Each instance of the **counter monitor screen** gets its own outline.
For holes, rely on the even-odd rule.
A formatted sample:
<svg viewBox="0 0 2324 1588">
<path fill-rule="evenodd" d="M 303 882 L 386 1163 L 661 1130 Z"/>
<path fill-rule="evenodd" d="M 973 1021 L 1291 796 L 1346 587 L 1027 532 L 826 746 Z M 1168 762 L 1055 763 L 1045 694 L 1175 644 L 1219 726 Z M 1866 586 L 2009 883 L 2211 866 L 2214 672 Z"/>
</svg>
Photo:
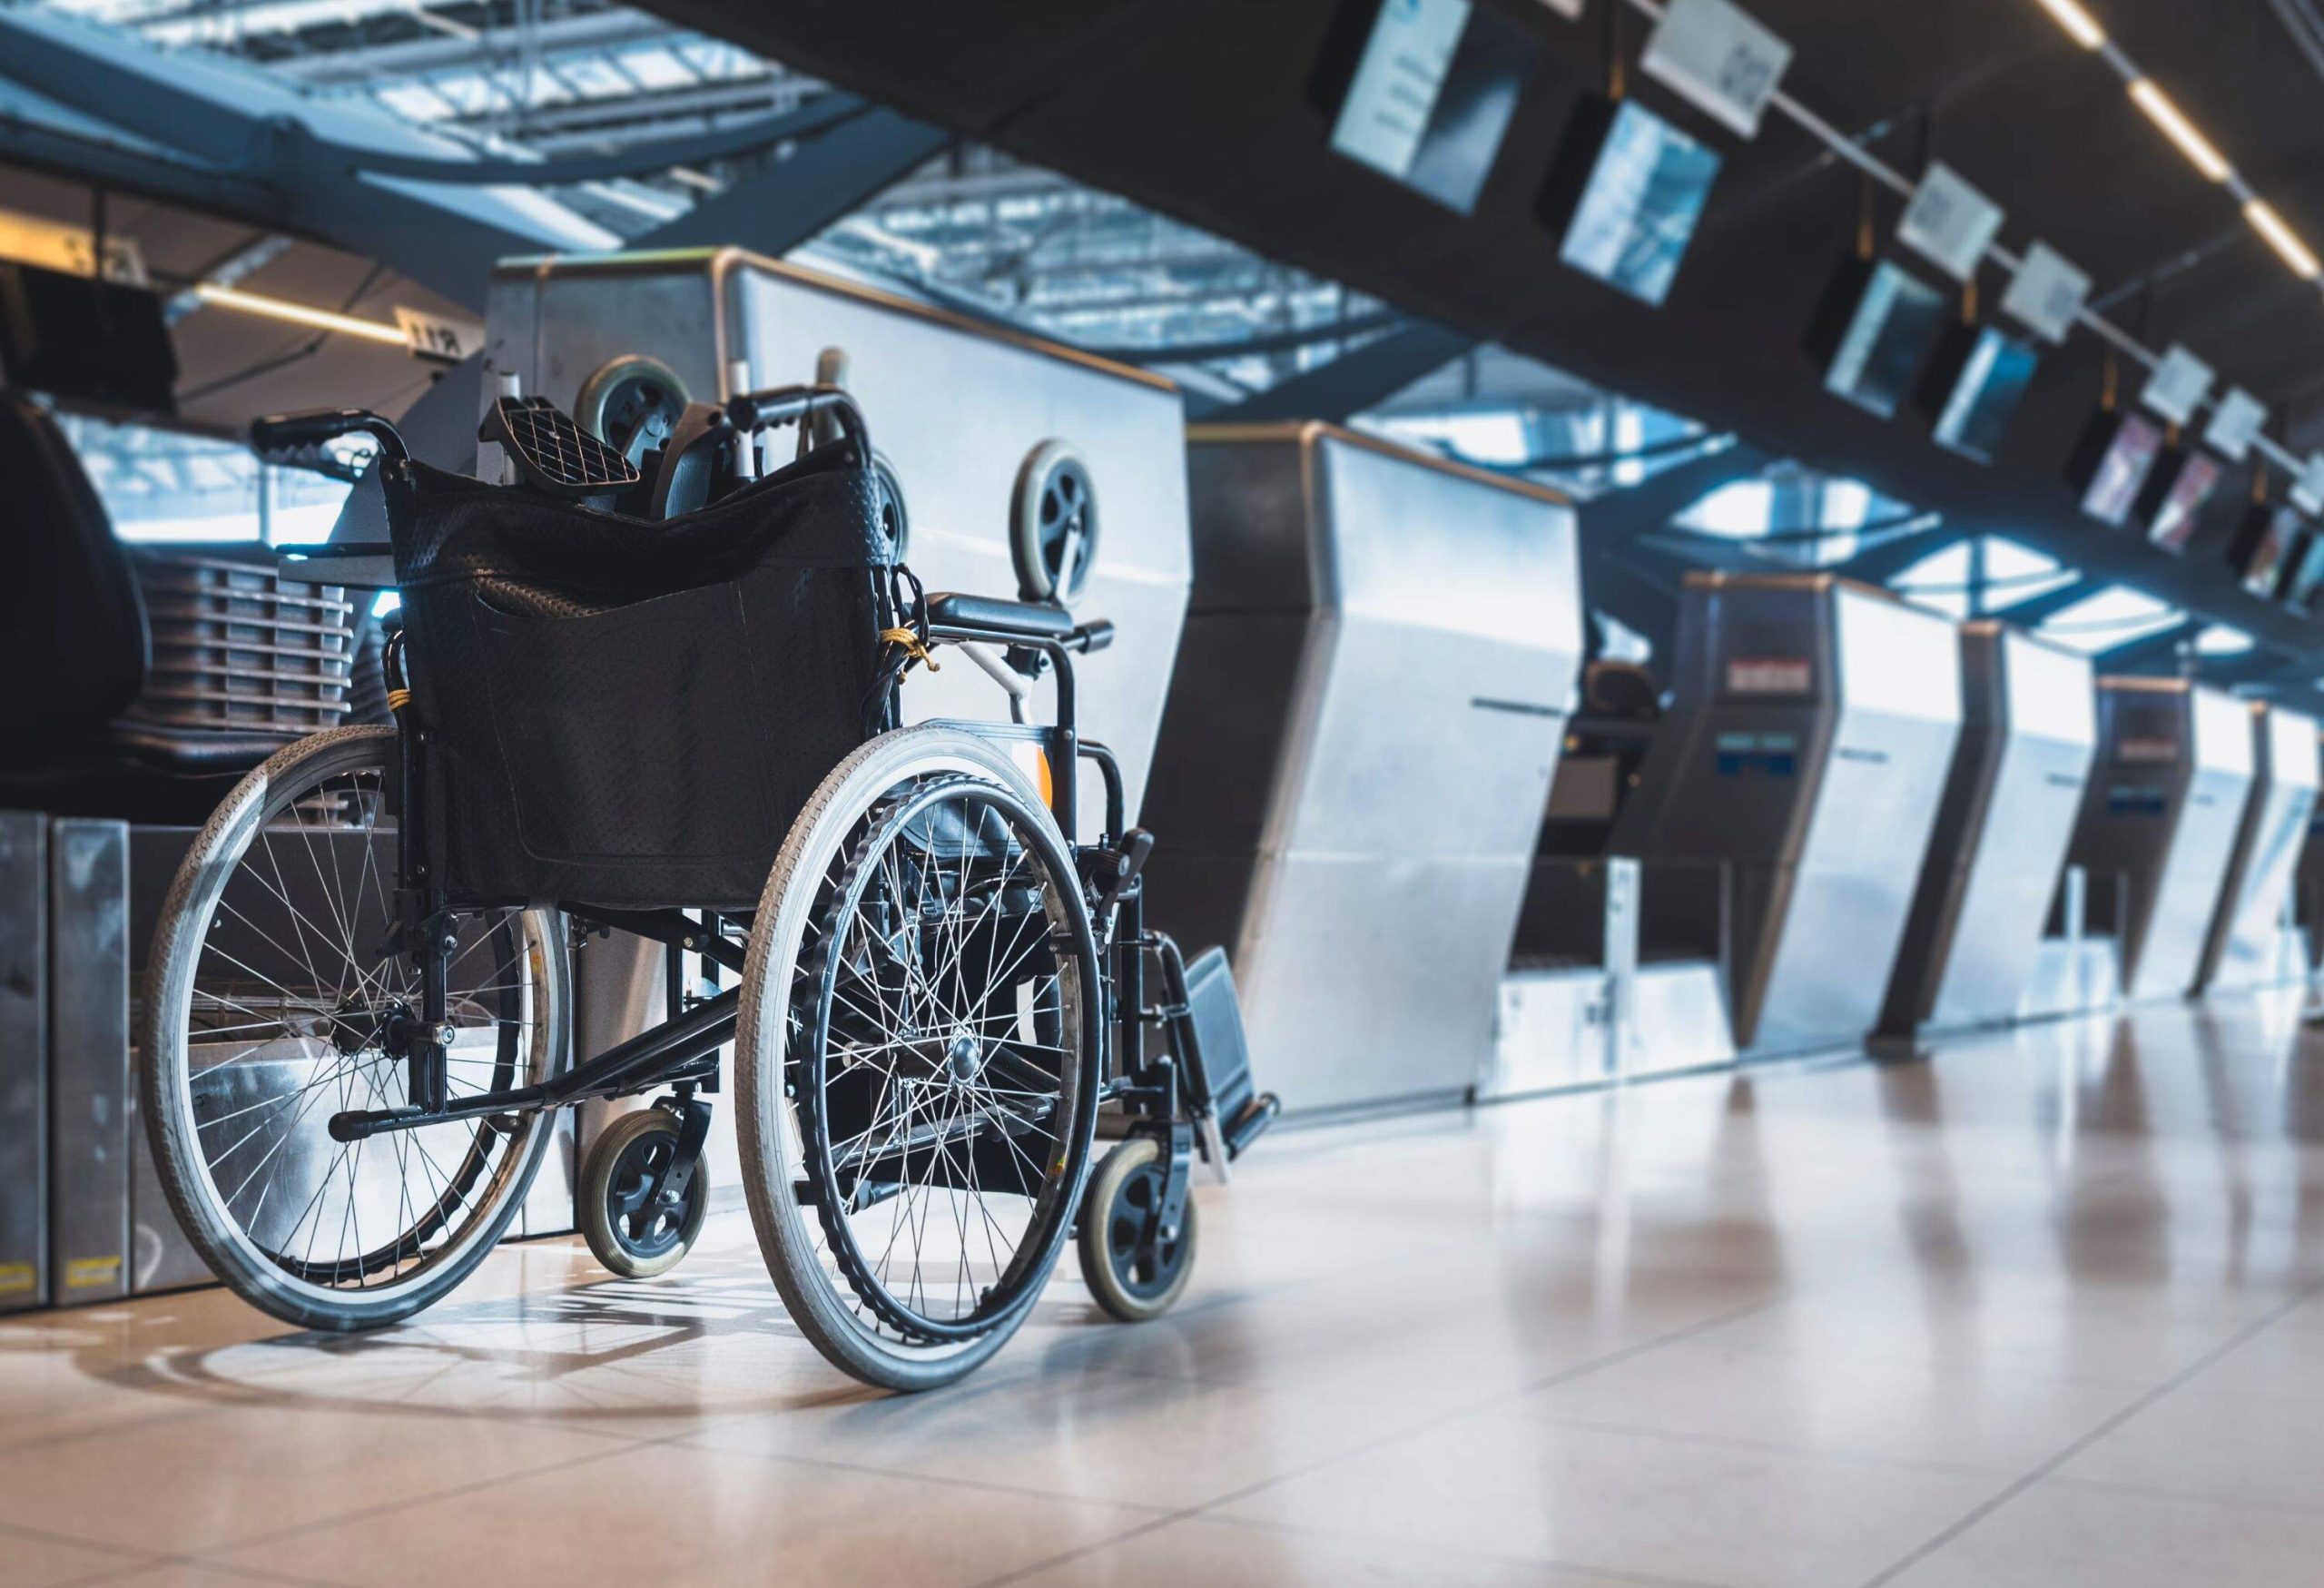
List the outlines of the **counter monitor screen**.
<svg viewBox="0 0 2324 1588">
<path fill-rule="evenodd" d="M 2285 561 L 2306 527 L 2300 513 L 2286 505 L 2270 512 L 2261 508 L 2247 533 L 2239 536 L 2237 545 L 2230 550 L 2230 559 L 2246 590 L 2268 599 L 2276 596 L 2286 571 Z"/>
<path fill-rule="evenodd" d="M 2182 552 L 2204 509 L 2225 477 L 2225 465 L 2201 450 L 2189 450 L 2182 459 L 2150 522 L 2149 538 L 2155 545 L 2174 552 Z"/>
<path fill-rule="evenodd" d="M 2311 532 L 2307 534 L 2287 577 L 2280 582 L 2284 599 L 2305 613 L 2314 614 L 2319 588 L 2324 587 L 2324 533 Z"/>
<path fill-rule="evenodd" d="M 1384 0 L 1337 113 L 1330 142 L 1334 151 L 1382 172 L 1462 214 L 1472 212 L 1539 51 L 1535 38 L 1519 25 L 1469 0 Z"/>
<path fill-rule="evenodd" d="M 2133 412 L 2121 415 L 2111 440 L 2093 469 L 2081 502 L 2082 510 L 2109 526 L 2120 526 L 2126 518 L 2163 443 L 2163 432 L 2158 425 Z"/>
<path fill-rule="evenodd" d="M 1991 463 L 2038 363 L 2039 354 L 2034 344 L 1989 327 L 1982 329 L 1936 422 L 1933 438 L 1941 445 L 1980 462 Z"/>
<path fill-rule="evenodd" d="M 1613 114 L 1563 241 L 1561 260 L 1632 296 L 1657 307 L 1664 301 L 1707 202 L 1721 159 L 1716 152 L 1631 100 L 1624 100 Z"/>
<path fill-rule="evenodd" d="M 1945 296 L 1892 262 L 1883 260 L 1874 270 L 1831 363 L 1826 381 L 1827 390 L 1883 418 L 1892 417 L 1915 383 L 1944 327 L 1947 311 Z"/>
</svg>

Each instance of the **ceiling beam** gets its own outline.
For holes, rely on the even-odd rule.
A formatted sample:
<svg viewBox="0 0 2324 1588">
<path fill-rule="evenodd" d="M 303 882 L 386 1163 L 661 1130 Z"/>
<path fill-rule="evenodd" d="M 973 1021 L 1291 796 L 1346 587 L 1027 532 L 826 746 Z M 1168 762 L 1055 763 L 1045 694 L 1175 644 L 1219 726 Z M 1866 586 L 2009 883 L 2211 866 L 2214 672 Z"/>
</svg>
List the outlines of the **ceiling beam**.
<svg viewBox="0 0 2324 1588">
<path fill-rule="evenodd" d="M 1199 407 L 1189 392 L 1189 410 L 1206 422 L 1237 423 L 1286 420 L 1321 420 L 1340 424 L 1374 406 L 1476 346 L 1474 339 L 1429 321 L 1414 321 L 1317 367 L 1288 378 L 1265 390 L 1232 404 Z"/>
</svg>

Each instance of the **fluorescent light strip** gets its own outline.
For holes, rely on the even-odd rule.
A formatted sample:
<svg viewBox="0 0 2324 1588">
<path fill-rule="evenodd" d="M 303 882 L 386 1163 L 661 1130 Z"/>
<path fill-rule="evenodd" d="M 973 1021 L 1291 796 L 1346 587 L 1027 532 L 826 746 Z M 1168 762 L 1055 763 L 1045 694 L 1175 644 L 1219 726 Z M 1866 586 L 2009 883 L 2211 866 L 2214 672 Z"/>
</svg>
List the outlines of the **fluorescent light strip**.
<svg viewBox="0 0 2324 1588">
<path fill-rule="evenodd" d="M 2324 271 L 2316 255 L 2267 202 L 2254 198 L 2242 206 L 2247 220 L 2270 243 L 2285 261 L 2304 280 L 2315 281 Z"/>
<path fill-rule="evenodd" d="M 2128 84 L 2131 97 L 2147 115 L 2207 180 L 2224 183 L 2232 174 L 2232 168 L 2219 152 L 2150 78 L 2139 77 Z"/>
<path fill-rule="evenodd" d="M 400 347 L 409 345 L 403 331 L 396 326 L 300 304 L 204 281 L 193 287 L 193 295 L 204 304 Z"/>
<path fill-rule="evenodd" d="M 2036 0 L 2078 44 L 2087 50 L 2098 50 L 2106 44 L 2106 35 L 2102 27 L 2076 0 Z"/>
</svg>

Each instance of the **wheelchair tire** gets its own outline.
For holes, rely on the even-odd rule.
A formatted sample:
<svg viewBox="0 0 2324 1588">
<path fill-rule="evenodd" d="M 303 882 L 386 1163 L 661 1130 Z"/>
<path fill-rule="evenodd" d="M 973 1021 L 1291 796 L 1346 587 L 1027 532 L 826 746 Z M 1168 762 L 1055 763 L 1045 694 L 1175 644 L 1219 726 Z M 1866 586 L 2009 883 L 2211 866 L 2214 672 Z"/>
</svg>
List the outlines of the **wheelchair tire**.
<svg viewBox="0 0 2324 1588">
<path fill-rule="evenodd" d="M 555 1112 L 433 1125 L 349 1145 L 332 1141 L 326 1124 L 336 1110 L 400 1104 L 402 1061 L 386 1052 L 382 1031 L 417 978 L 407 962 L 383 952 L 395 880 L 387 792 L 398 730 L 366 726 L 325 731 L 287 747 L 247 776 L 213 814 L 188 852 L 162 908 L 149 961 L 140 1026 L 139 1100 L 162 1185 L 185 1235 L 222 1280 L 247 1301 L 293 1326 L 329 1331 L 381 1327 L 411 1316 L 451 1289 L 487 1255 L 515 1217 L 554 1135 Z M 546 1080 L 564 1063 L 570 1002 L 561 917 L 539 910 L 482 912 L 463 917 L 452 981 L 451 1094 Z"/>
<path fill-rule="evenodd" d="M 1096 943 L 1068 844 L 1034 791 L 1000 749 L 964 730 L 931 725 L 891 732 L 860 748 L 831 773 L 788 833 L 756 914 L 742 990 L 735 1078 L 744 1188 L 763 1256 L 794 1321 L 829 1361 L 868 1384 L 901 1392 L 953 1383 L 991 1356 L 1026 1319 L 1061 1254 L 1090 1158 L 1102 1065 L 1101 987 Z"/>
<path fill-rule="evenodd" d="M 1078 1225 L 1078 1253 L 1084 1279 L 1103 1310 L 1118 1322 L 1147 1322 L 1165 1314 L 1183 1296 L 1194 1271 L 1199 1233 L 1197 1205 L 1189 1195 L 1177 1237 L 1141 1256 L 1137 1248 L 1159 1196 L 1167 1168 L 1158 1144 L 1149 1138 L 1135 1137 L 1120 1142 L 1101 1159 L 1084 1198 Z"/>
<path fill-rule="evenodd" d="M 706 1217 L 709 1197 L 707 1164 L 698 1162 L 677 1207 L 648 1210 L 644 1195 L 677 1144 L 682 1126 L 665 1108 L 649 1107 L 617 1118 L 592 1142 L 585 1156 L 576 1203 L 576 1221 L 594 1256 L 610 1271 L 625 1278 L 654 1278 L 673 1269 L 697 1241 Z"/>
</svg>

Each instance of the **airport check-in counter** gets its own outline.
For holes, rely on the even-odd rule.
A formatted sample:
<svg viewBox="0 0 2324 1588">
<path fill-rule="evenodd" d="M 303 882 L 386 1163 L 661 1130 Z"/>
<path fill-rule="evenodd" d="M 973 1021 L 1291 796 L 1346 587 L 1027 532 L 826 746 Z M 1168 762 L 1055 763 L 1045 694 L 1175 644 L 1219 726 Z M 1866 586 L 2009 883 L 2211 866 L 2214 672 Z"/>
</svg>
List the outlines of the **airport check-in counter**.
<svg viewBox="0 0 2324 1588">
<path fill-rule="evenodd" d="M 1825 575 L 1696 575 L 1686 580 L 1670 715 L 1661 722 L 1611 837 L 1611 853 L 1641 863 L 1643 937 L 1655 942 L 1690 942 L 1721 971 L 1734 1048 L 1753 1057 L 1860 1041 L 1877 1021 L 1962 723 L 1960 669 L 1953 623 L 1882 592 Z"/>
<path fill-rule="evenodd" d="M 1187 449 L 1196 547 L 1195 596 L 1147 797 L 1150 823 L 1162 840 L 1146 873 L 1153 922 L 1191 949 L 1219 942 L 1229 949 L 1253 1049 L 1291 1110 L 1417 1102 L 1465 1095 L 1491 1057 L 1495 1003 L 1536 833 L 1573 700 L 1581 624 L 1572 510 L 1556 495 L 1321 424 L 1194 429 Z"/>
<path fill-rule="evenodd" d="M 838 377 L 862 407 L 875 449 L 900 486 L 908 514 L 905 559 L 927 589 L 1039 600 L 1057 593 L 1076 615 L 1116 624 L 1113 646 L 1075 663 L 1080 729 L 1119 756 L 1131 822 L 1137 822 L 1185 616 L 1191 575 L 1183 406 L 1175 385 L 1161 377 L 849 281 L 731 249 L 506 261 L 493 272 L 487 309 L 487 400 L 506 376 L 606 432 L 645 373 L 694 402 L 723 402 L 741 390 Z M 667 999 L 659 946 L 622 935 L 593 943 L 576 960 L 576 1029 L 583 1051 L 595 1051 L 659 1020 Z M 909 718 L 1008 718 L 1008 698 L 974 666 L 917 671 L 904 695 Z M 740 1185 L 728 1110 L 720 1109 L 708 1159 L 714 1199 L 733 1200 Z M 1034 509 L 1059 485 L 1079 489 L 1088 510 L 1034 533 Z M 1032 721 L 1052 720 L 1053 685 L 1045 678 L 1027 704 Z M 1103 806 L 1085 801 L 1083 837 L 1094 836 Z M 585 1139 L 604 1113 L 595 1103 L 583 1113 Z M 782 462 L 795 431 L 772 438 Z"/>
<path fill-rule="evenodd" d="M 2098 728 L 2089 659 L 1989 619 L 1958 627 L 1964 723 L 1883 1011 L 1881 1031 L 1895 1034 L 2004 1023 L 2020 1016 L 2041 962 L 2041 941 L 2094 759 Z"/>
<path fill-rule="evenodd" d="M 2097 681 L 2100 749 L 2069 858 L 2087 874 L 2090 929 L 2118 942 L 2118 984 L 2124 997 L 2136 1001 L 2186 995 L 2195 986 L 2254 777 L 2255 750 L 2247 705 L 2226 694 L 2179 679 L 2103 676 Z"/>
<path fill-rule="evenodd" d="M 2311 717 L 2260 701 L 2248 705 L 2253 739 L 2255 774 L 2208 944 L 2201 984 L 2205 990 L 2253 987 L 2297 978 L 2304 963 L 2285 932 L 2298 864 L 2317 802 L 2320 769 L 2317 723 Z"/>
</svg>

